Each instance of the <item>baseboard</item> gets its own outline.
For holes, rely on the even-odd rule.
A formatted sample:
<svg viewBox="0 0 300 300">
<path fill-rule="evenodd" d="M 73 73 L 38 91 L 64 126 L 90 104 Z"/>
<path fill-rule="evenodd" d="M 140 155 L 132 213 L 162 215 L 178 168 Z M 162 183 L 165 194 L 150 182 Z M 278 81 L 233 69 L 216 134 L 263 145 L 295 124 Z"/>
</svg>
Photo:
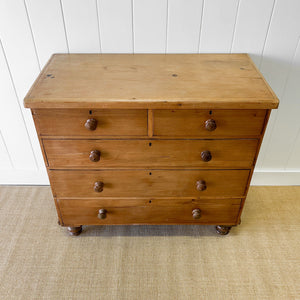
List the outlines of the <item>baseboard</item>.
<svg viewBox="0 0 300 300">
<path fill-rule="evenodd" d="M 0 170 L 0 184 L 3 185 L 49 185 L 48 175 L 47 174 L 46 170 L 30 171 L 32 170 Z"/>
<path fill-rule="evenodd" d="M 0 172 L 0 185 L 49 185 L 49 182 L 46 170 L 33 171 L 23 170 L 10 170 L 6 171 L 2 170 Z M 254 172 L 251 182 L 251 185 L 255 186 L 270 185 L 300 185 L 300 170 L 290 171 L 277 170 L 273 171 L 258 170 Z"/>
<path fill-rule="evenodd" d="M 276 170 L 268 171 L 262 170 L 258 170 L 256 171 L 255 171 L 252 178 L 251 183 L 252 186 L 261 186 L 265 185 L 270 186 L 274 185 L 275 186 L 300 185 L 300 170 L 291 171 L 281 170 Z"/>
</svg>

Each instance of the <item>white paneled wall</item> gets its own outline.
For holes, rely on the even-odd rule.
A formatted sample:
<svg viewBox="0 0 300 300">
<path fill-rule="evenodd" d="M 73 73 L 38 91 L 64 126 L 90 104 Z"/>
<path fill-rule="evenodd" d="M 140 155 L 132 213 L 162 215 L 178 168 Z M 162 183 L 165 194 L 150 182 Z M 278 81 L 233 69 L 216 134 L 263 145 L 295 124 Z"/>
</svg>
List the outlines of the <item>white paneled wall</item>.
<svg viewBox="0 0 300 300">
<path fill-rule="evenodd" d="M 48 181 L 30 111 L 23 108 L 23 98 L 41 69 L 45 64 L 52 53 L 204 53 L 231 53 L 248 52 L 280 99 L 280 108 L 272 113 L 252 183 L 257 184 L 300 184 L 300 0 L 294 0 L 62 0 L 0 0 L 0 184 L 42 184 Z"/>
</svg>

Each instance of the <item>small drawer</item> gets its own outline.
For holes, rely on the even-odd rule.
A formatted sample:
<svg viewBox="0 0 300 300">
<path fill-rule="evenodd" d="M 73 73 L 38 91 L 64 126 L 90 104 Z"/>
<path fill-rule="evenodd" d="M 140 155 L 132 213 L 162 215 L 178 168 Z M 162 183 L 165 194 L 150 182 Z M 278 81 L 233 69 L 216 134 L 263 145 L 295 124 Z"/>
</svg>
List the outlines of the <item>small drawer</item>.
<svg viewBox="0 0 300 300">
<path fill-rule="evenodd" d="M 109 224 L 113 225 L 122 224 L 197 224 L 236 225 L 240 206 L 240 199 L 215 200 L 211 200 L 207 203 L 193 200 L 186 200 L 170 199 L 167 203 L 158 199 L 148 200 L 128 200 L 124 199 L 114 200 L 90 199 L 57 199 L 64 226 L 95 225 L 100 225 Z"/>
<path fill-rule="evenodd" d="M 99 170 L 95 171 L 81 170 L 51 170 L 48 172 L 55 197 L 60 198 L 67 198 L 71 197 L 76 198 L 99 197 L 163 197 L 194 197 L 198 198 L 213 197 L 242 197 L 244 194 L 249 175 L 250 170 L 156 170 L 150 169 L 148 170 Z"/>
<path fill-rule="evenodd" d="M 252 167 L 257 147 L 257 139 L 206 140 L 102 140 L 69 140 L 43 139 L 43 143 L 50 168 L 95 168 L 118 167 L 141 167 L 145 168 L 150 167 L 175 167 L 214 168 L 218 167 L 223 168 L 250 168 Z"/>
<path fill-rule="evenodd" d="M 33 115 L 40 135 L 43 136 L 87 136 L 91 137 L 98 136 L 143 136 L 147 135 L 147 110 L 113 110 L 109 109 L 97 110 L 67 109 L 38 109 L 33 111 Z"/>
<path fill-rule="evenodd" d="M 154 136 L 199 137 L 209 138 L 212 137 L 256 137 L 261 134 L 266 113 L 266 110 L 186 110 L 154 110 Z"/>
</svg>

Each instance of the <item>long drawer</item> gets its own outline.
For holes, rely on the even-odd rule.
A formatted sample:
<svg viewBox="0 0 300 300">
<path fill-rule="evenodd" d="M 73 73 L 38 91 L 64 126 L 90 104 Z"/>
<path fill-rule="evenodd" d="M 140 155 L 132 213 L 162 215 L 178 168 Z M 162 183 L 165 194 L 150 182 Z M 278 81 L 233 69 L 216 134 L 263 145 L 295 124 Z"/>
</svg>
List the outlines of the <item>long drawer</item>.
<svg viewBox="0 0 300 300">
<path fill-rule="evenodd" d="M 192 137 L 204 137 L 209 138 L 218 136 L 219 137 L 235 137 L 258 136 L 261 134 L 266 113 L 265 110 L 195 110 L 186 110 L 154 110 L 154 136 L 169 136 Z"/>
<path fill-rule="evenodd" d="M 70 225 L 75 226 L 84 224 L 88 225 L 121 224 L 212 224 L 235 225 L 237 222 L 237 218 L 240 206 L 240 199 L 229 199 L 223 202 L 219 200 L 211 200 L 208 202 L 201 202 L 193 200 L 181 200 L 175 199 L 167 203 L 161 199 L 151 200 L 122 200 L 118 201 L 114 200 L 92 199 L 59 199 L 57 200 L 64 225 L 66 226 Z"/>
<path fill-rule="evenodd" d="M 96 110 L 70 109 L 38 109 L 34 111 L 34 118 L 38 129 L 41 136 L 85 136 L 89 137 L 98 136 L 147 136 L 147 110 L 114 110 L 110 109 Z M 96 120 L 93 123 L 90 119 Z"/>
<path fill-rule="evenodd" d="M 160 170 L 150 169 L 148 170 L 103 170 L 91 171 L 85 170 L 49 170 L 49 176 L 54 194 L 57 198 L 74 197 L 72 198 L 91 197 L 193 197 L 197 198 L 214 197 L 240 197 L 244 195 L 247 182 L 250 170 Z"/>
<path fill-rule="evenodd" d="M 44 139 L 43 144 L 46 152 L 48 164 L 50 168 L 94 168 L 117 167 L 193 167 L 209 168 L 211 167 L 234 168 L 252 168 L 257 146 L 257 139 L 241 140 L 147 140 L 64 140 Z M 91 153 L 98 151 L 99 160 L 95 161 L 90 159 Z M 205 156 L 209 151 L 210 157 Z"/>
</svg>

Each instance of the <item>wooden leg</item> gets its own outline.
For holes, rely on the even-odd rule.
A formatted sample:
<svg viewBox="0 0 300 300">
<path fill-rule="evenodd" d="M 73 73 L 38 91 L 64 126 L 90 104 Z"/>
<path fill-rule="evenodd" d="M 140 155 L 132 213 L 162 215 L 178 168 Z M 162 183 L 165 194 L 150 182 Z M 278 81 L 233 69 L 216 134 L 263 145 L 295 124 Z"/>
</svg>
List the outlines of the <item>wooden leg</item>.
<svg viewBox="0 0 300 300">
<path fill-rule="evenodd" d="M 223 235 L 227 235 L 230 231 L 232 227 L 233 226 L 228 226 L 218 225 L 217 227 L 216 225 L 216 230 L 218 234 Z"/>
<path fill-rule="evenodd" d="M 70 235 L 74 236 L 78 236 L 82 231 L 82 226 L 79 226 L 75 227 L 69 227 L 67 228 Z"/>
</svg>

